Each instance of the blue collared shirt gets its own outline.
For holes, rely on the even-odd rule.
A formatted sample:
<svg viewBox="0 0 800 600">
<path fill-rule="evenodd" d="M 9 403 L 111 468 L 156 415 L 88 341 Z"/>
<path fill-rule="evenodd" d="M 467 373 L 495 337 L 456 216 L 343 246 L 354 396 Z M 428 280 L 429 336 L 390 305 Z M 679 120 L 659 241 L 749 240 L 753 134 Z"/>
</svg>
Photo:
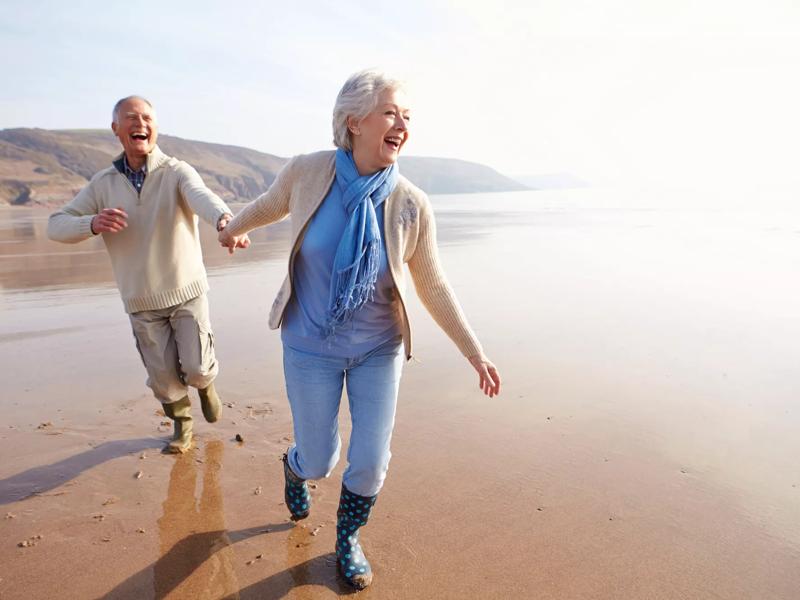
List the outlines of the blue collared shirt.
<svg viewBox="0 0 800 600">
<path fill-rule="evenodd" d="M 147 172 L 147 166 L 146 161 L 138 171 L 135 171 L 131 169 L 127 161 L 127 157 L 123 155 L 123 161 L 124 173 L 128 179 L 140 195 Z"/>
</svg>

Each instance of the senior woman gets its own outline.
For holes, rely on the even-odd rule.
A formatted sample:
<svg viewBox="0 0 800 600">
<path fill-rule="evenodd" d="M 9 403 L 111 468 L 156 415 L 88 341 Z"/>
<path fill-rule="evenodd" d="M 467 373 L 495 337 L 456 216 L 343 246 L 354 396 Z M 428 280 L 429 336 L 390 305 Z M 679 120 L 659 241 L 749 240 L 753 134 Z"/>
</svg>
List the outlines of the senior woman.
<svg viewBox="0 0 800 600">
<path fill-rule="evenodd" d="M 412 339 L 405 298 L 404 262 L 408 264 L 418 295 L 429 312 L 478 372 L 480 389 L 491 398 L 500 392 L 500 377 L 469 326 L 441 268 L 437 252 L 434 217 L 427 196 L 398 173 L 397 158 L 408 137 L 409 111 L 402 83 L 374 69 L 356 73 L 347 80 L 337 98 L 333 113 L 334 150 L 294 157 L 283 168 L 267 192 L 248 205 L 220 234 L 220 244 L 233 249 L 235 236 L 291 216 L 292 243 L 287 276 L 273 304 L 269 320 L 270 328 L 281 328 L 286 388 L 293 418 L 294 444 L 284 456 L 285 500 L 294 521 L 308 517 L 311 499 L 305 480 L 327 477 L 338 462 L 341 446 L 338 430 L 338 412 L 344 383 L 347 387 L 352 429 L 337 516 L 336 567 L 347 582 L 360 590 L 372 581 L 372 571 L 359 543 L 359 528 L 365 525 L 387 472 L 399 382 L 404 360 L 412 356 Z"/>
</svg>

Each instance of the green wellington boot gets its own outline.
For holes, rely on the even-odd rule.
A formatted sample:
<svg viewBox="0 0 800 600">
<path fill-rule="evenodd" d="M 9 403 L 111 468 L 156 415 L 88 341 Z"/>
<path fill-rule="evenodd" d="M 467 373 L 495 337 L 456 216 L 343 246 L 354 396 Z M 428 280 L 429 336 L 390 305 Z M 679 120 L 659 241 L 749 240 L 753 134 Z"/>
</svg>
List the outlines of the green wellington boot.
<svg viewBox="0 0 800 600">
<path fill-rule="evenodd" d="M 213 382 L 206 387 L 207 388 L 198 389 L 198 393 L 200 398 L 202 411 L 207 422 L 212 423 L 217 421 L 221 412 L 221 402 L 219 397 L 216 392 Z"/>
<path fill-rule="evenodd" d="M 175 402 L 162 404 L 166 416 L 173 420 L 174 424 L 174 434 L 173 438 L 165 449 L 165 452 L 172 453 L 183 453 L 189 450 L 192 444 L 192 434 L 193 424 L 191 414 L 191 403 L 189 397 L 186 396 Z"/>
</svg>

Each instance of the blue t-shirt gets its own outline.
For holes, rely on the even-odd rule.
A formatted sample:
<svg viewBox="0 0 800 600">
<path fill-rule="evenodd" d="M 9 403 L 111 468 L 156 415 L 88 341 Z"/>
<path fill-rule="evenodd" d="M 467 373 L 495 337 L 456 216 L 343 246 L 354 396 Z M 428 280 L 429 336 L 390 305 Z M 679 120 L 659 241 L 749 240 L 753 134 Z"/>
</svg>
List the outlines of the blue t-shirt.
<svg viewBox="0 0 800 600">
<path fill-rule="evenodd" d="M 401 334 L 399 301 L 388 266 L 384 236 L 384 202 L 377 207 L 376 215 L 381 233 L 381 257 L 373 301 L 368 302 L 355 312 L 351 321 L 337 328 L 332 339 L 325 339 L 324 327 L 327 321 L 332 269 L 337 248 L 348 220 L 343 204 L 339 185 L 334 181 L 329 192 L 307 226 L 303 241 L 294 261 L 293 294 L 284 314 L 281 335 L 284 342 L 295 349 L 330 356 L 353 358 L 364 354 Z"/>
</svg>

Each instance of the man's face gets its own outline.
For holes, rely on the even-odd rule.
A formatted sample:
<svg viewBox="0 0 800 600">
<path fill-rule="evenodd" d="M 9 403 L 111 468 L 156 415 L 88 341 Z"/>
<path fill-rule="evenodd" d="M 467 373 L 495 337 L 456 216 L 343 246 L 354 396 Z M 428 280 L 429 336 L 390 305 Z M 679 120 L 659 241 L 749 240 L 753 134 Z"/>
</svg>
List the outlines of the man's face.
<svg viewBox="0 0 800 600">
<path fill-rule="evenodd" d="M 156 144 L 158 133 L 158 126 L 155 111 L 148 103 L 138 98 L 134 98 L 124 102 L 120 107 L 117 122 L 112 123 L 112 130 L 119 139 L 124 149 L 126 155 L 130 158 L 145 158 L 152 151 Z"/>
</svg>

